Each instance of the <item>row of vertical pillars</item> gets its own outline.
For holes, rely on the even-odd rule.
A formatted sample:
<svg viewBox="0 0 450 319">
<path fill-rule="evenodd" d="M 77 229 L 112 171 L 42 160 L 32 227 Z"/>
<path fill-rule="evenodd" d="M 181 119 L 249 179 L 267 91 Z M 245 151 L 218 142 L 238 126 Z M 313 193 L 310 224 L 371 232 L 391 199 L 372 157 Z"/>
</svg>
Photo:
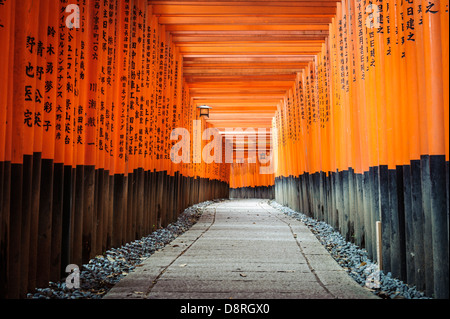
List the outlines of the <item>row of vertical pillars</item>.
<svg viewBox="0 0 450 319">
<path fill-rule="evenodd" d="M 274 199 L 274 186 L 258 186 L 254 187 L 248 187 L 234 188 L 230 188 L 230 192 L 229 195 L 230 199 L 249 199 L 253 198 L 258 199 Z"/>
<path fill-rule="evenodd" d="M 0 162 L 0 215 L 1 224 L 0 298 L 21 298 L 37 287 L 47 287 L 50 281 L 58 281 L 65 276 L 65 267 L 70 264 L 83 265 L 95 256 L 103 253 L 107 250 L 146 236 L 158 228 L 163 227 L 176 220 L 184 209 L 197 203 L 217 198 L 228 198 L 229 191 L 228 184 L 220 181 L 201 178 L 186 177 L 177 172 L 172 176 L 163 171 L 157 172 L 138 169 L 127 175 L 112 175 L 107 171 L 90 166 L 66 166 L 42 159 L 38 152 L 31 156 L 24 156 L 23 164 L 12 164 L 8 162 Z"/>
<path fill-rule="evenodd" d="M 381 220 L 382 230 L 382 268 L 385 273 L 390 272 L 393 276 L 422 291 L 429 297 L 440 298 L 448 298 L 449 246 L 449 210 L 449 165 L 444 156 L 423 155 L 420 159 L 411 161 L 409 165 L 397 166 L 395 170 L 384 166 L 372 167 L 362 174 L 355 173 L 352 169 L 329 173 L 319 172 L 311 174 L 306 173 L 298 177 L 277 177 L 275 181 L 275 198 L 277 202 L 318 220 L 325 221 L 341 233 L 346 240 L 366 249 L 371 259 L 376 260 L 376 222 Z"/>
</svg>

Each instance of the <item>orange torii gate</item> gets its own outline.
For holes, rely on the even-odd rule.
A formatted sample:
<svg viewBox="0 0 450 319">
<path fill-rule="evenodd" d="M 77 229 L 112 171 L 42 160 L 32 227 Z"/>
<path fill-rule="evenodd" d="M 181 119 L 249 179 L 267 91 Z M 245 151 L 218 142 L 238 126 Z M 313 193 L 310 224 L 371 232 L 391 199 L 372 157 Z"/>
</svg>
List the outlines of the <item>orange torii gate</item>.
<svg viewBox="0 0 450 319">
<path fill-rule="evenodd" d="M 60 278 L 62 269 L 69 263 L 81 264 L 110 247 L 129 242 L 173 221 L 189 205 L 212 198 L 228 196 L 228 169 L 225 165 L 197 163 L 190 169 L 174 165 L 169 158 L 171 130 L 180 125 L 188 127 L 198 115 L 188 96 L 182 96 L 186 86 L 183 80 L 181 55 L 172 42 L 171 36 L 152 14 L 152 7 L 145 1 L 107 1 L 95 0 L 77 2 L 79 25 L 68 20 L 75 11 L 66 11 L 69 1 L 28 1 L 5 1 L 1 9 L 1 41 L 8 44 L 2 54 L 2 95 L 1 124 L 2 200 L 2 261 L 1 292 L 11 298 L 23 295 L 26 291 Z M 189 201 L 180 195 L 190 190 L 194 193 Z"/>
<path fill-rule="evenodd" d="M 367 8 L 367 2 L 355 0 L 338 2 L 336 16 L 330 25 L 329 38 L 314 61 L 301 71 L 294 87 L 298 97 L 293 106 L 290 97 L 285 99 L 282 107 L 277 111 L 275 128 L 278 132 L 276 200 L 319 219 L 323 219 L 338 229 L 348 239 L 366 247 L 371 256 L 376 257 L 375 222 L 382 220 L 383 248 L 382 268 L 428 292 L 445 295 L 441 280 L 448 277 L 448 271 L 440 268 L 441 257 L 448 263 L 445 229 L 448 223 L 445 211 L 448 207 L 448 165 L 448 90 L 443 87 L 449 80 L 443 75 L 448 73 L 448 1 L 379 1 Z M 298 179 L 298 192 L 292 197 L 285 187 L 296 189 L 297 182 L 291 178 Z M 295 171 L 295 163 L 300 164 L 300 170 Z"/>
</svg>

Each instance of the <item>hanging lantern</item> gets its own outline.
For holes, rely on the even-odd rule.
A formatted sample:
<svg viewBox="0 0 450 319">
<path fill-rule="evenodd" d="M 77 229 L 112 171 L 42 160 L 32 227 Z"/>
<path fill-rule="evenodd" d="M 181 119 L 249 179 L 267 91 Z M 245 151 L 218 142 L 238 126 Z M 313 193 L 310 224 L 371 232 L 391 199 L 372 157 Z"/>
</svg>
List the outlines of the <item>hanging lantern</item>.
<svg viewBox="0 0 450 319">
<path fill-rule="evenodd" d="M 202 105 L 197 107 L 200 109 L 200 117 L 204 117 L 209 118 L 209 113 L 211 108 L 212 110 L 212 107 L 206 105 Z"/>
</svg>

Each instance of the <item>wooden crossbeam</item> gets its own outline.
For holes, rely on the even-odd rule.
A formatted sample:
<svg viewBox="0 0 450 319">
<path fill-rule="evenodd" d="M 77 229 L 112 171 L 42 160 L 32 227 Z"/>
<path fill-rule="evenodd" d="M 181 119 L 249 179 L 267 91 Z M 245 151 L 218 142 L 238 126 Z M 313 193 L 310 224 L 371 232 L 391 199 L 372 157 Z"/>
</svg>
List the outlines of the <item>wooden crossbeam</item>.
<svg viewBox="0 0 450 319">
<path fill-rule="evenodd" d="M 176 15 L 180 16 L 187 15 L 203 16 L 244 15 L 252 16 L 263 15 L 289 15 L 302 16 L 306 17 L 310 16 L 329 17 L 333 17 L 336 12 L 336 8 L 333 6 L 324 5 L 320 6 L 320 2 L 315 6 L 308 2 L 300 2 L 296 5 L 277 5 L 263 5 L 251 3 L 235 3 L 232 5 L 225 5 L 221 4 L 209 5 L 183 4 L 153 4 L 153 13 L 159 16 Z"/>
<path fill-rule="evenodd" d="M 272 128 L 272 118 L 296 80 L 297 74 L 306 68 L 320 51 L 328 35 L 329 25 L 336 13 L 336 3 L 340 1 L 330 0 L 311 1 L 303 0 L 284 0 L 280 1 L 268 0 L 156 0 L 148 2 L 152 5 L 152 11 L 158 18 L 159 24 L 164 25 L 167 34 L 183 58 L 183 70 L 184 82 L 195 107 L 202 105 L 211 105 L 210 116 L 206 121 L 207 125 L 221 130 L 224 139 L 230 142 L 230 138 L 225 132 L 225 128 Z M 248 150 L 255 147 L 247 142 L 233 142 L 234 149 L 244 149 L 246 156 Z M 270 146 L 272 136 L 269 133 L 263 137 Z"/>
</svg>

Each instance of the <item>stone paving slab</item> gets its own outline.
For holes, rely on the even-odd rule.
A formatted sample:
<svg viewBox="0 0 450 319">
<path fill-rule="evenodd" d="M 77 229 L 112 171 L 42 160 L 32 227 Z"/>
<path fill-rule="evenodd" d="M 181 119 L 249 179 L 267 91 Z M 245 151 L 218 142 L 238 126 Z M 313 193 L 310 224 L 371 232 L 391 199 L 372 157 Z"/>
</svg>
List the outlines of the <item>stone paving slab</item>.
<svg viewBox="0 0 450 319">
<path fill-rule="evenodd" d="M 287 216 L 269 205 L 266 200 L 233 200 L 215 203 L 205 208 L 200 220 L 188 231 L 146 260 L 111 289 L 104 299 L 235 299 L 333 299 L 339 298 L 350 299 L 378 299 L 370 291 L 358 285 L 338 264 L 303 223 Z"/>
<path fill-rule="evenodd" d="M 322 292 L 321 294 L 316 294 L 309 292 L 305 293 L 297 292 L 294 293 L 290 292 L 282 292 L 284 293 L 268 291 L 270 292 L 225 292 L 221 293 L 207 292 L 203 293 L 199 292 L 195 293 L 177 292 L 160 292 L 154 293 L 147 298 L 150 299 L 199 299 L 203 300 L 208 299 L 231 299 L 229 300 L 238 299 L 249 299 L 256 300 L 260 299 L 265 300 L 282 299 L 286 299 L 290 300 L 295 299 L 334 299 L 330 296 L 323 296 Z"/>
<path fill-rule="evenodd" d="M 305 294 L 309 293 L 316 294 L 322 294 L 324 289 L 314 284 L 315 280 L 309 277 L 309 281 L 305 281 L 303 285 L 300 288 L 294 281 L 280 281 L 272 280 L 268 281 L 254 280 L 227 280 L 225 283 L 221 280 L 187 280 L 185 281 L 169 279 L 161 280 L 151 293 L 166 292 L 176 292 L 185 293 L 189 292 L 194 293 L 222 293 L 226 292 L 231 294 L 236 293 L 243 293 L 264 292 L 269 291 L 272 293 L 298 293 Z"/>
<path fill-rule="evenodd" d="M 181 276 L 177 269 L 168 269 L 162 278 L 165 279 L 176 279 L 181 281 L 186 279 L 207 280 L 220 280 L 224 281 L 241 280 L 241 281 L 256 280 L 261 282 L 276 281 L 291 281 L 296 282 L 299 277 L 301 277 L 302 281 L 308 281 L 315 280 L 315 276 L 309 272 L 299 270 L 295 271 L 253 271 L 245 270 L 239 271 L 237 270 L 229 271 L 225 269 L 209 268 L 204 267 L 193 271 L 186 270 Z"/>
</svg>

